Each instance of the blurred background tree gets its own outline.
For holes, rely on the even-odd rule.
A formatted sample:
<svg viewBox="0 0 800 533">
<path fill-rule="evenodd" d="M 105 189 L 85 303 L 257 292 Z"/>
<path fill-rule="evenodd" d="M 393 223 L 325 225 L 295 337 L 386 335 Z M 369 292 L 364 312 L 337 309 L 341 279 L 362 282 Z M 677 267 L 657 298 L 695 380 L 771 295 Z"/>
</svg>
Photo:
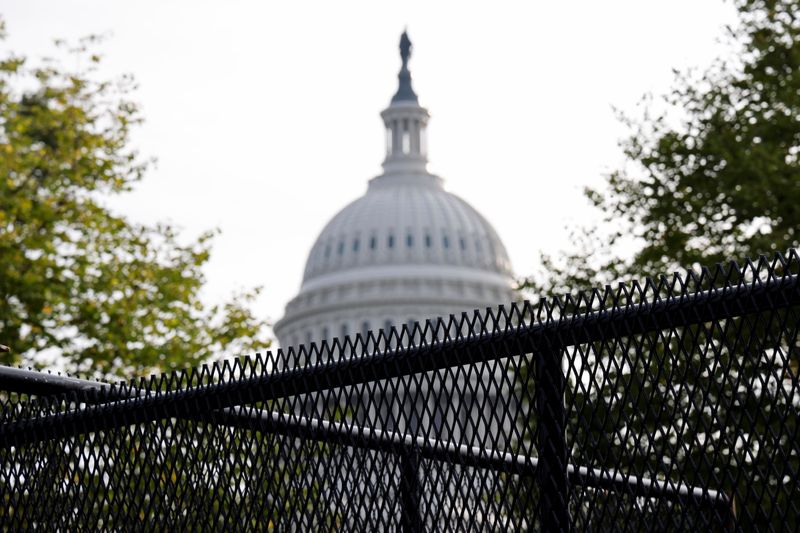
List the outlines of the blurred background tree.
<svg viewBox="0 0 800 533">
<path fill-rule="evenodd" d="M 540 294 L 571 292 L 691 268 L 789 250 L 800 242 L 800 3 L 796 0 L 733 0 L 739 15 L 738 23 L 727 31 L 734 52 L 701 74 L 678 73 L 673 91 L 664 97 L 664 106 L 646 99 L 643 118 L 623 118 L 632 131 L 621 144 L 628 164 L 608 176 L 605 189 L 585 191 L 590 202 L 603 213 L 605 225 L 576 232 L 571 252 L 543 257 L 543 270 L 522 285 Z M 571 349 L 564 354 L 571 368 L 566 397 L 570 417 L 567 430 L 573 463 L 634 473 L 661 472 L 695 486 L 721 490 L 732 497 L 750 528 L 763 529 L 797 526 L 783 522 L 793 515 L 793 480 L 781 473 L 796 467 L 795 446 L 775 436 L 795 433 L 800 424 L 796 383 L 800 347 L 795 324 L 797 307 L 597 342 Z M 731 265 L 717 277 L 736 282 L 745 272 Z M 613 529 L 621 525 L 597 524 L 598 529 Z M 614 509 L 617 495 L 607 495 Z"/>
<path fill-rule="evenodd" d="M 105 197 L 126 192 L 146 173 L 150 162 L 142 159 L 130 143 L 131 129 L 143 120 L 139 108 L 129 97 L 134 85 L 129 77 L 113 82 L 95 79 L 94 70 L 101 58 L 90 51 L 97 38 L 88 38 L 70 51 L 84 67 L 72 72 L 51 58 L 34 65 L 26 57 L 10 54 L 0 60 L 0 343 L 10 346 L 12 353 L 0 353 L 0 363 L 38 364 L 42 353 L 68 370 L 104 376 L 128 376 L 192 365 L 222 354 L 230 355 L 269 346 L 265 322 L 257 318 L 249 306 L 259 289 L 235 295 L 226 304 L 207 306 L 199 296 L 204 283 L 203 266 L 209 259 L 212 231 L 185 245 L 170 225 L 144 226 L 116 215 L 103 205 Z"/>
<path fill-rule="evenodd" d="M 605 189 L 585 191 L 590 203 L 602 212 L 606 226 L 577 231 L 570 252 L 543 256 L 543 270 L 525 281 L 524 286 L 541 294 L 570 291 L 677 270 L 681 267 L 698 266 L 797 247 L 800 237 L 800 13 L 798 0 L 733 0 L 739 14 L 739 25 L 726 29 L 734 54 L 720 59 L 701 75 L 678 73 L 673 92 L 664 96 L 664 107 L 646 103 L 642 119 L 622 118 L 632 131 L 621 144 L 628 164 L 608 175 Z"/>
</svg>

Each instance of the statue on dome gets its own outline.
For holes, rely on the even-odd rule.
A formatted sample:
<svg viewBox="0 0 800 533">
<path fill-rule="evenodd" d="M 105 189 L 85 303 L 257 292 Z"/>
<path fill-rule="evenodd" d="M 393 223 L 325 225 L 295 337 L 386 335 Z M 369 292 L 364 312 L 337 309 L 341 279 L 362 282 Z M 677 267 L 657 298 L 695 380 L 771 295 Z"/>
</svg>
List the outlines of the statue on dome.
<svg viewBox="0 0 800 533">
<path fill-rule="evenodd" d="M 400 43 L 400 48 L 401 56 L 403 63 L 403 68 L 407 68 L 407 63 L 411 53 L 412 44 L 408 36 L 406 31 L 404 31 L 401 36 Z"/>
<path fill-rule="evenodd" d="M 408 61 L 411 55 L 412 49 L 412 44 L 405 29 L 401 35 L 399 48 L 402 61 L 402 66 L 398 74 L 399 85 L 396 93 L 392 99 L 392 103 L 401 101 L 412 102 L 417 102 L 418 99 L 411 85 L 411 75 L 408 66 Z"/>
</svg>

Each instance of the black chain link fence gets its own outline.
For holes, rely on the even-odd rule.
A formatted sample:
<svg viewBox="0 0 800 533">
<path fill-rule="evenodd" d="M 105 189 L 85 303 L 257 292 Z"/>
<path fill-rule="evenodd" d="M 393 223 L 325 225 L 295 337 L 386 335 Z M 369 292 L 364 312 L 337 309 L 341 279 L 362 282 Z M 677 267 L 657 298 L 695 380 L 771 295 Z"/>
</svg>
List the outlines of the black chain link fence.
<svg viewBox="0 0 800 533">
<path fill-rule="evenodd" d="M 578 296 L 500 308 L 389 331 L 271 353 L 115 385 L 7 368 L 0 370 L 0 510 L 4 529 L 76 530 L 164 529 L 487 531 L 530 530 L 797 530 L 800 526 L 800 440 L 798 436 L 800 351 L 800 259 L 793 250 L 788 255 L 583 293 Z"/>
</svg>

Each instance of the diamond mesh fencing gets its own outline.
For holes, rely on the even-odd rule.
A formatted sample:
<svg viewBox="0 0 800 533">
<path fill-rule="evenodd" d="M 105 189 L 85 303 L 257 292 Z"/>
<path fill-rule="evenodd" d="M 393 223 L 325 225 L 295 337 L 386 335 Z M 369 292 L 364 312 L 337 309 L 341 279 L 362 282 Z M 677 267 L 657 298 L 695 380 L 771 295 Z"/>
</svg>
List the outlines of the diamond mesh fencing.
<svg viewBox="0 0 800 533">
<path fill-rule="evenodd" d="M 781 256 L 582 293 L 577 296 L 496 308 L 386 331 L 267 353 L 115 385 L 6 367 L 0 370 L 0 516 L 5 530 L 74 530 L 164 528 L 260 530 L 548 531 L 593 530 L 795 531 L 800 527 L 798 416 L 800 412 L 800 286 L 800 259 L 794 251 Z"/>
</svg>

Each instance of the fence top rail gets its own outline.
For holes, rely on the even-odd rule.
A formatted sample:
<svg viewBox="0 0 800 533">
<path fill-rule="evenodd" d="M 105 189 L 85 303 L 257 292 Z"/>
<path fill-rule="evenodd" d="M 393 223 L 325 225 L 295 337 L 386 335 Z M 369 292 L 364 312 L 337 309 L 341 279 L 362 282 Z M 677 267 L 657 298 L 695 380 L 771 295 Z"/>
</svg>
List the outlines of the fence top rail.
<svg viewBox="0 0 800 533">
<path fill-rule="evenodd" d="M 9 367 L 0 365 L 0 391 L 40 396 L 46 396 L 69 393 L 89 393 L 88 397 L 97 392 L 104 389 L 110 390 L 115 386 L 109 383 L 89 380 L 61 374 L 56 374 L 30 369 Z M 106 397 L 104 402 L 112 398 Z"/>
<path fill-rule="evenodd" d="M 272 354 L 203 367 L 199 374 L 178 372 L 103 388 L 94 394 L 111 401 L 73 411 L 33 419 L 11 420 L 0 426 L 0 446 L 18 445 L 38 440 L 37 434 L 57 438 L 169 417 L 190 415 L 199 409 L 213 410 L 463 365 L 471 365 L 502 358 L 602 339 L 609 335 L 628 335 L 657 330 L 665 326 L 678 327 L 800 304 L 798 277 L 800 258 L 794 249 L 786 257 L 778 254 L 771 262 L 762 256 L 757 262 L 747 261 L 743 268 L 735 264 L 672 278 L 620 287 L 613 295 L 609 287 L 602 296 L 597 290 L 577 298 L 510 306 L 510 312 L 502 306 L 483 315 L 476 311 L 471 320 L 465 312 L 460 319 L 439 320 L 388 336 L 380 335 L 333 342 L 327 354 L 348 355 L 325 363 L 320 356 L 311 364 L 308 355 L 323 355 L 316 346 Z M 295 354 L 306 355 L 306 364 L 282 369 L 280 363 L 290 361 Z M 18 375 L 1 383 L 20 383 Z M 379 350 L 382 339 L 391 348 Z M 60 380 L 49 379 L 52 387 Z M 131 394 L 137 388 L 142 394 Z"/>
</svg>

